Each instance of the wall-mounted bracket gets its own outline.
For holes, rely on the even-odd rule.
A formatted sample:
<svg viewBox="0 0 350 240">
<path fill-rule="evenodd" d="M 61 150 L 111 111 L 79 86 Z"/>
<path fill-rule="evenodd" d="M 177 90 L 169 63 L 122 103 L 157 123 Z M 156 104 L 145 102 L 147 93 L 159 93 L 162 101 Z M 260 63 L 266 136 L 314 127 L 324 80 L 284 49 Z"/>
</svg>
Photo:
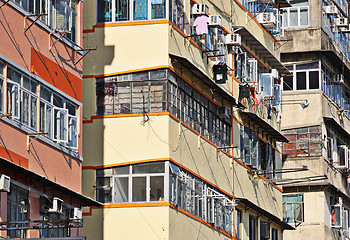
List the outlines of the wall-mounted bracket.
<svg viewBox="0 0 350 240">
<path fill-rule="evenodd" d="M 70 33 L 72 31 L 56 31 L 58 32 L 54 32 L 50 33 L 50 43 L 51 43 L 51 35 L 57 33 L 59 33 L 59 37 L 54 41 L 52 45 L 50 44 L 50 45 L 49 49 L 50 49 L 63 37 L 66 33 Z"/>
<path fill-rule="evenodd" d="M 27 150 L 28 152 L 30 148 L 30 144 L 32 144 L 32 140 L 31 142 L 30 137 L 35 137 L 34 140 L 38 138 L 40 136 L 44 135 L 48 135 L 48 133 L 40 132 L 36 133 L 28 134 L 27 137 Z"/>
<path fill-rule="evenodd" d="M 208 56 L 204 53 L 215 52 L 220 51 L 218 50 L 205 50 L 207 51 L 202 51 L 202 59 L 206 56 Z"/>
<path fill-rule="evenodd" d="M 216 153 L 216 157 L 218 161 L 218 154 L 220 150 L 226 149 L 230 148 L 231 149 L 237 148 L 239 146 L 227 146 L 223 147 L 218 147 Z"/>
<path fill-rule="evenodd" d="M 40 19 L 40 17 L 48 15 L 49 14 L 36 14 L 32 15 L 29 15 L 25 16 L 25 20 L 31 17 L 36 17 L 34 21 L 27 27 L 24 28 L 24 33 L 25 35 L 27 31 Z"/>
<path fill-rule="evenodd" d="M 0 114 L 0 118 L 7 117 L 8 118 L 12 117 L 12 114 Z"/>
<path fill-rule="evenodd" d="M 86 49 L 76 50 L 76 52 L 83 52 L 83 54 L 75 63 L 74 61 L 74 65 L 76 65 L 88 54 L 92 51 L 97 50 L 97 48 L 92 48 L 94 49 Z"/>
</svg>

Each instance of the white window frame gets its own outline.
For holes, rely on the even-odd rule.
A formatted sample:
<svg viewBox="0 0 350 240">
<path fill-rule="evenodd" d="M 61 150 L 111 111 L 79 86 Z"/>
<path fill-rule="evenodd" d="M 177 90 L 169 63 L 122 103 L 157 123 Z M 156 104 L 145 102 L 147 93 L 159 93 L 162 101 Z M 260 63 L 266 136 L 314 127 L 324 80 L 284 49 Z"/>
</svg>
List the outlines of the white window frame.
<svg viewBox="0 0 350 240">
<path fill-rule="evenodd" d="M 287 28 L 292 28 L 309 27 L 310 25 L 310 15 L 309 6 L 297 6 L 299 7 L 294 7 L 282 8 L 282 11 L 286 11 L 286 15 L 283 14 L 282 27 L 283 31 Z M 298 21 L 297 26 L 290 26 L 290 10 L 297 10 L 297 15 Z M 308 24 L 306 25 L 301 25 L 301 13 L 300 15 L 301 9 L 307 9 L 308 17 Z M 287 26 L 284 26 L 285 21 L 287 24 Z M 285 20 L 285 16 L 287 16 L 286 22 Z"/>
<path fill-rule="evenodd" d="M 56 137 L 54 133 L 53 136 L 53 140 L 58 141 L 56 142 L 67 143 L 68 141 L 68 109 L 55 107 L 53 109 L 53 133 L 57 132 Z M 61 121 L 61 114 L 64 114 L 63 125 L 63 126 L 60 125 L 62 125 L 60 119 Z M 63 133 L 64 136 L 61 136 L 61 132 L 60 129 L 64 132 Z M 56 112 L 57 110 L 57 114 L 56 116 Z M 62 127 L 63 127 L 62 130 L 61 127 Z"/>
<path fill-rule="evenodd" d="M 78 148 L 78 135 L 79 131 L 78 126 L 79 126 L 78 121 L 78 116 L 68 115 L 68 143 L 67 143 L 69 148 L 77 150 Z M 72 125 L 72 121 L 75 121 L 75 127 L 73 126 Z M 72 142 L 75 138 L 75 141 L 72 145 Z"/>
<path fill-rule="evenodd" d="M 7 100 L 6 98 L 7 103 L 6 104 L 11 107 L 11 110 L 7 109 L 8 113 L 10 114 L 12 119 L 20 120 L 20 96 L 20 85 L 17 83 L 8 80 L 7 78 Z M 12 85 L 9 93 L 9 84 L 11 84 Z M 13 109 L 18 109 L 17 110 L 14 114 Z M 10 98 L 11 99 L 10 104 L 10 106 L 8 102 Z M 17 95 L 17 100 L 16 98 Z M 16 107 L 17 104 L 17 108 Z"/>
</svg>

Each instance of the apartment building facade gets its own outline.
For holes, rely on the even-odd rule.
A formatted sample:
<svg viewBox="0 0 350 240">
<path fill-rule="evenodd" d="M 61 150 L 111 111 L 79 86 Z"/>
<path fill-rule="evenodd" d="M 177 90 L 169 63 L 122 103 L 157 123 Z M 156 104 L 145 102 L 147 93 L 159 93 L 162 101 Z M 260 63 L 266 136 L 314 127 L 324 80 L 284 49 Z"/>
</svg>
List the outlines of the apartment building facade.
<svg viewBox="0 0 350 240">
<path fill-rule="evenodd" d="M 278 8 L 290 5 L 285 1 L 268 2 L 238 1 L 183 1 L 179 0 L 141 1 L 118 0 L 114 1 L 96 1 L 86 0 L 84 4 L 84 46 L 94 50 L 84 59 L 83 82 L 84 121 L 83 172 L 83 194 L 104 203 L 104 207 L 92 207 L 83 211 L 84 223 L 83 234 L 93 239 L 282 239 L 283 230 L 292 228 L 282 221 L 282 189 L 271 183 L 272 179 L 281 177 L 280 171 L 274 171 L 282 168 L 282 143 L 287 139 L 280 134 L 280 116 L 279 103 L 271 100 L 281 97 L 280 77 L 291 73 L 280 63 L 280 43 L 276 40 L 281 24 L 277 16 Z"/>
<path fill-rule="evenodd" d="M 282 123 L 282 132 L 289 142 L 284 144 L 284 168 L 304 168 L 309 170 L 296 173 L 285 173 L 282 178 L 287 179 L 283 184 L 283 201 L 286 221 L 296 227 L 296 231 L 285 231 L 284 239 L 304 238 L 309 239 L 349 239 L 349 180 L 348 176 L 349 168 L 349 134 L 350 130 L 349 107 L 349 31 L 349 1 L 302 1 L 290 1 L 291 7 L 283 9 L 283 25 L 284 35 L 280 38 L 286 42 L 282 49 L 281 59 L 286 67 L 294 75 L 283 79 L 282 109 L 284 116 Z M 298 103 L 305 103 L 309 106 L 303 110 L 299 109 Z"/>
<path fill-rule="evenodd" d="M 41 1 L 23 0 L 9 1 L 0 2 L 0 140 L 0 237 L 6 239 L 86 239 L 81 234 L 82 221 L 81 210 L 82 206 L 99 206 L 99 203 L 82 195 L 82 182 L 81 178 L 82 164 L 82 65 L 79 61 L 84 54 L 81 47 L 82 41 L 82 1 Z"/>
</svg>

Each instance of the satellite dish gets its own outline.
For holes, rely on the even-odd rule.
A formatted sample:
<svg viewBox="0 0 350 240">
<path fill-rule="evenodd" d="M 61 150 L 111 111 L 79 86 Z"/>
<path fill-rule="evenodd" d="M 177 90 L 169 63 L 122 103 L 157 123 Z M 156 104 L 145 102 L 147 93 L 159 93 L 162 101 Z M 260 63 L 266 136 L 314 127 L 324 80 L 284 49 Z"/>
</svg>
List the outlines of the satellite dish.
<svg viewBox="0 0 350 240">
<path fill-rule="evenodd" d="M 300 109 L 303 110 L 309 106 L 309 102 L 310 101 L 306 100 L 304 102 L 300 104 Z"/>
</svg>

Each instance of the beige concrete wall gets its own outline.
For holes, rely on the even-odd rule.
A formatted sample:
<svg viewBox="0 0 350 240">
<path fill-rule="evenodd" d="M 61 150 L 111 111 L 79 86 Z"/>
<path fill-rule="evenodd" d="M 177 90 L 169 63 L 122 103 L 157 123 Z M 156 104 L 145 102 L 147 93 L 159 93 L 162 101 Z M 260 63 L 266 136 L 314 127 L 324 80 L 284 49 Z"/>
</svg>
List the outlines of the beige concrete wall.
<svg viewBox="0 0 350 240">
<path fill-rule="evenodd" d="M 322 106 L 321 108 L 323 95 L 321 91 L 296 91 L 292 92 L 283 92 L 282 101 L 286 101 L 295 100 L 298 104 L 282 104 L 282 130 L 286 129 L 290 129 L 308 126 L 320 125 L 323 120 Z M 303 110 L 300 110 L 299 103 L 303 102 L 306 98 L 309 102 L 309 107 Z"/>
<path fill-rule="evenodd" d="M 170 207 L 169 216 L 169 240 L 189 239 L 204 240 L 210 239 L 214 240 L 218 239 L 223 240 L 233 239 L 216 230 L 203 224 L 195 219 L 191 218 L 180 212 Z"/>
<path fill-rule="evenodd" d="M 84 148 L 85 166 L 95 166 L 115 164 L 141 160 L 146 160 L 169 157 L 169 137 L 168 132 L 169 116 L 150 116 L 148 122 L 144 123 L 143 122 L 147 117 L 121 117 L 94 119 L 92 123 L 84 124 L 84 139 L 85 143 Z"/>
<path fill-rule="evenodd" d="M 232 178 L 233 174 L 231 165 L 232 159 L 220 151 L 217 155 L 217 148 L 198 136 L 186 127 L 181 125 L 176 121 L 171 118 L 169 120 L 169 156 L 177 162 L 190 169 L 202 177 L 229 193 L 232 194 L 232 185 L 233 187 Z"/>
<path fill-rule="evenodd" d="M 272 186 L 271 184 L 260 178 L 254 174 L 248 173 L 247 169 L 237 162 L 235 162 L 234 169 L 234 187 L 235 197 L 245 198 L 267 211 L 276 216 L 282 219 L 283 215 L 282 206 L 282 195 L 281 191 Z"/>
<path fill-rule="evenodd" d="M 167 22 L 162 24 L 133 25 L 125 26 L 113 26 L 102 28 L 96 28 L 94 32 L 90 33 L 85 33 L 84 40 L 85 47 L 94 48 L 99 49 L 96 51 L 92 51 L 84 60 L 84 75 L 89 75 L 116 74 L 122 72 L 148 68 L 156 66 L 168 65 L 168 26 Z"/>
</svg>

